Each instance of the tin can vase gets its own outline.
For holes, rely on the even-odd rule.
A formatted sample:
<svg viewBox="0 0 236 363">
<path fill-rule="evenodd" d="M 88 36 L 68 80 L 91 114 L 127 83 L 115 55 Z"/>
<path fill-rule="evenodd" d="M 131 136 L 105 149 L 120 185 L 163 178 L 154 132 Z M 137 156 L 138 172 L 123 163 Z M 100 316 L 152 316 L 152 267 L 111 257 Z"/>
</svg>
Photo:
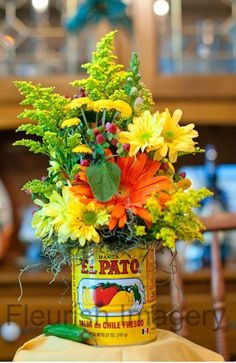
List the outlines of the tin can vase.
<svg viewBox="0 0 236 363">
<path fill-rule="evenodd" d="M 156 300 L 155 267 L 155 263 L 154 248 L 143 249 L 135 248 L 130 250 L 126 253 L 120 253 L 113 255 L 105 253 L 97 247 L 93 249 L 87 260 L 74 260 L 72 263 L 72 287 L 73 323 L 87 329 L 93 337 L 89 343 L 104 346 L 143 344 L 150 342 L 156 339 L 157 333 L 155 322 Z"/>
</svg>

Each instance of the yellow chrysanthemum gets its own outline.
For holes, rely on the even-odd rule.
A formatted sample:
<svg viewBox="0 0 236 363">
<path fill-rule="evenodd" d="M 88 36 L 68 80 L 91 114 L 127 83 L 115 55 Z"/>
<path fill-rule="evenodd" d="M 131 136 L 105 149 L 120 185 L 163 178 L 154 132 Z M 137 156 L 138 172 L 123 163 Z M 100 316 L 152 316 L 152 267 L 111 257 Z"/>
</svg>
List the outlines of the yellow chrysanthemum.
<svg viewBox="0 0 236 363">
<path fill-rule="evenodd" d="M 89 107 L 92 103 L 92 101 L 88 98 L 90 97 L 79 97 L 81 98 L 76 98 L 71 101 L 70 103 L 65 106 L 65 108 L 71 110 L 71 109 L 82 108 L 80 107 L 85 106 Z"/>
<path fill-rule="evenodd" d="M 195 125 L 192 123 L 185 126 L 180 126 L 179 122 L 182 116 L 182 111 L 178 109 L 171 115 L 168 109 L 166 109 L 165 112 L 159 114 L 158 121 L 163 129 L 161 135 L 164 139 L 164 143 L 156 152 L 153 159 L 160 160 L 168 155 L 170 162 L 174 163 L 177 159 L 179 152 L 186 152 L 190 153 L 194 152 L 196 143 L 192 140 L 198 136 L 198 132 L 194 129 Z"/>
<path fill-rule="evenodd" d="M 99 229 L 101 226 L 108 225 L 109 219 L 109 215 L 106 208 L 99 206 L 93 201 L 88 204 L 84 204 L 80 202 L 78 198 L 73 198 L 68 205 L 67 210 L 65 214 L 66 220 L 66 225 L 67 231 L 69 235 L 72 240 L 76 240 L 78 239 L 81 246 L 85 245 L 86 241 L 90 242 L 91 241 L 98 243 L 100 242 L 100 238 L 99 234 L 96 229 Z"/>
<path fill-rule="evenodd" d="M 150 151 L 159 149 L 164 143 L 164 139 L 161 135 L 164 122 L 164 120 L 157 122 L 158 114 L 156 113 L 152 115 L 149 111 L 145 111 L 140 117 L 134 117 L 133 123 L 128 125 L 128 130 L 130 131 L 121 132 L 119 136 L 119 142 L 123 144 L 130 143 L 130 148 L 129 155 L 133 156 L 137 154 L 140 149 L 143 153 L 147 149 L 148 153 Z"/>
<path fill-rule="evenodd" d="M 105 110 L 110 110 L 115 108 L 114 103 L 115 102 L 109 99 L 102 99 L 100 100 L 94 101 L 91 106 L 92 108 L 95 112 L 99 112 Z"/>
<path fill-rule="evenodd" d="M 79 118 L 69 118 L 71 119 L 67 119 L 62 122 L 61 127 L 63 129 L 67 127 L 70 127 L 78 125 L 81 121 Z"/>
<path fill-rule="evenodd" d="M 82 153 L 93 154 L 93 153 L 92 149 L 87 146 L 88 145 L 82 144 L 77 146 L 73 149 L 74 154 L 75 153 Z"/>
<path fill-rule="evenodd" d="M 114 105 L 116 110 L 120 112 L 122 118 L 129 118 L 132 114 L 132 109 L 130 105 L 126 102 L 122 100 L 116 100 L 115 102 L 114 100 Z"/>
<path fill-rule="evenodd" d="M 62 190 L 62 195 L 55 191 L 53 191 L 48 204 L 44 204 L 46 205 L 42 208 L 43 213 L 46 217 L 50 217 L 55 230 L 58 231 L 60 227 L 64 222 L 65 220 L 64 215 L 64 211 L 66 210 L 68 202 L 73 195 L 69 187 L 64 187 Z"/>
<path fill-rule="evenodd" d="M 38 238 L 43 238 L 48 235 L 49 238 L 52 235 L 53 231 L 53 227 L 50 218 L 46 217 L 42 208 L 34 213 L 31 224 L 32 224 L 32 228 L 35 229 L 35 236 Z"/>
</svg>

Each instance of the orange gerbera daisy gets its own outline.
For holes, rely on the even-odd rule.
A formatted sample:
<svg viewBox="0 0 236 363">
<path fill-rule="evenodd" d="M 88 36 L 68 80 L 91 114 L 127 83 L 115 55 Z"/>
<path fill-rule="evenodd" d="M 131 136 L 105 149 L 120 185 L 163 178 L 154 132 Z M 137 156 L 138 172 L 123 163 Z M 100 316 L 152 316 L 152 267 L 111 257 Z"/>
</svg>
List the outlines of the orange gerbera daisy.
<svg viewBox="0 0 236 363">
<path fill-rule="evenodd" d="M 130 211 L 134 214 L 142 218 L 149 227 L 152 222 L 152 218 L 148 210 L 144 208 L 148 198 L 154 193 L 158 192 L 160 204 L 164 206 L 169 197 L 167 193 L 171 188 L 171 182 L 167 176 L 155 176 L 160 167 L 161 163 L 148 158 L 146 154 L 140 154 L 136 157 L 118 157 L 117 164 L 121 170 L 121 177 L 120 186 L 118 191 L 106 205 L 111 205 L 113 207 L 109 224 L 109 229 L 112 230 L 118 225 L 119 229 L 123 227 L 127 221 L 127 211 Z M 78 176 L 72 189 L 75 195 L 85 196 L 90 200 L 94 198 L 90 187 L 87 181 L 85 173 L 81 172 Z"/>
</svg>

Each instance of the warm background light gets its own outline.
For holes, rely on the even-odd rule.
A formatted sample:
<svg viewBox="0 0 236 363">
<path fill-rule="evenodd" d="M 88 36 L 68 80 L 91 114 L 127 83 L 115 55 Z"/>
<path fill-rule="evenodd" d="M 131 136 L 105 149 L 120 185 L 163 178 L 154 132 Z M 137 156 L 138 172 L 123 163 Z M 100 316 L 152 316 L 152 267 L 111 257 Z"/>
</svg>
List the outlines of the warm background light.
<svg viewBox="0 0 236 363">
<path fill-rule="evenodd" d="M 49 1 L 50 0 L 32 0 L 32 5 L 37 12 L 43 12 L 47 9 Z"/>
<path fill-rule="evenodd" d="M 169 11 L 169 3 L 165 0 L 158 0 L 154 2 L 153 6 L 153 10 L 155 14 L 159 16 L 163 16 L 167 14 Z"/>
</svg>

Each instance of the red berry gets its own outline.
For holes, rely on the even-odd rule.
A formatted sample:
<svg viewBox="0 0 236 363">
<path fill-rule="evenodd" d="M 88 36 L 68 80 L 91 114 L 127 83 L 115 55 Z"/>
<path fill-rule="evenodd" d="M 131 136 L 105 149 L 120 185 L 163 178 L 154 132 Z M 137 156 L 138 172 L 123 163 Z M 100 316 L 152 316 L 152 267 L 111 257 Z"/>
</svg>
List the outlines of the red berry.
<svg viewBox="0 0 236 363">
<path fill-rule="evenodd" d="M 85 166 L 86 167 L 90 165 L 90 164 L 89 160 L 85 159 L 83 159 L 80 164 L 81 166 Z"/>
<path fill-rule="evenodd" d="M 169 166 L 168 163 L 163 163 L 160 168 L 160 169 L 164 171 L 168 171 L 169 170 Z"/>
<path fill-rule="evenodd" d="M 179 172 L 179 176 L 182 178 L 185 178 L 186 176 L 186 172 L 182 172 L 180 174 Z"/>
<path fill-rule="evenodd" d="M 129 152 L 130 148 L 130 144 L 126 143 L 124 145 L 123 143 L 123 148 L 124 152 Z"/>
<path fill-rule="evenodd" d="M 105 137 L 101 134 L 100 134 L 96 136 L 96 142 L 99 144 L 103 144 L 105 141 Z"/>
<path fill-rule="evenodd" d="M 113 123 L 109 125 L 108 130 L 110 133 L 115 134 L 117 132 L 117 128 L 115 124 Z"/>
<path fill-rule="evenodd" d="M 115 138 L 113 138 L 110 143 L 111 143 L 112 146 L 116 147 L 118 143 L 118 139 L 117 141 Z"/>
<path fill-rule="evenodd" d="M 98 125 L 102 125 L 102 120 L 100 118 L 98 121 Z"/>
<path fill-rule="evenodd" d="M 96 136 L 100 134 L 99 130 L 96 128 L 93 129 L 93 134 Z"/>
</svg>

